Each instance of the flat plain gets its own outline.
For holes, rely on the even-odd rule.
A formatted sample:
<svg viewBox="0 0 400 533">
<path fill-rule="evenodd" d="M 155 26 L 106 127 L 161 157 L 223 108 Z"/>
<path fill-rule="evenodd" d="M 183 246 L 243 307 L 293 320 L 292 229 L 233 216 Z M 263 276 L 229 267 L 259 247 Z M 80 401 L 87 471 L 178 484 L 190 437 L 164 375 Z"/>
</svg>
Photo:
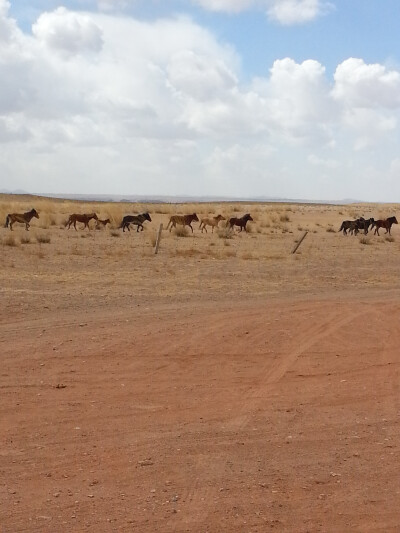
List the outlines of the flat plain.
<svg viewBox="0 0 400 533">
<path fill-rule="evenodd" d="M 342 220 L 363 217 L 385 218 L 397 213 L 399 205 L 367 204 L 341 205 L 265 203 L 162 204 L 88 203 L 24 196 L 0 196 L 0 222 L 10 213 L 36 209 L 41 217 L 32 221 L 29 233 L 17 223 L 12 230 L 0 227 L 0 442 L 0 533 L 136 531 L 141 532 L 396 532 L 400 531 L 399 416 L 400 227 L 393 225 L 392 234 L 347 236 L 338 232 Z M 213 231 L 201 233 L 196 222 L 193 232 L 163 231 L 158 255 L 153 250 L 160 222 L 165 228 L 171 214 L 194 213 L 201 217 L 253 215 L 247 232 Z M 65 229 L 68 214 L 94 211 L 112 224 L 103 230 Z M 141 232 L 118 230 L 123 214 L 150 212 L 152 219 Z M 307 235 L 295 255 L 291 250 L 306 230 Z"/>
</svg>

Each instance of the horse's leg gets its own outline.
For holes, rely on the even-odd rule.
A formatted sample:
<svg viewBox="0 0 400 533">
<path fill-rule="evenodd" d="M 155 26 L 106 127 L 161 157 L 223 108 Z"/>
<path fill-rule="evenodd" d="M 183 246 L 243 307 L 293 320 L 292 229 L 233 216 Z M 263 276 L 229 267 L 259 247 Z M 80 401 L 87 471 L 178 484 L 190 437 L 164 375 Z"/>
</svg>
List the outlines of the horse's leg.
<svg viewBox="0 0 400 533">
<path fill-rule="evenodd" d="M 188 224 L 191 229 L 191 230 L 193 234 L 193 229 L 190 223 Z"/>
<path fill-rule="evenodd" d="M 26 231 L 29 231 L 30 224 L 27 222 L 25 222 L 26 226 Z"/>
</svg>

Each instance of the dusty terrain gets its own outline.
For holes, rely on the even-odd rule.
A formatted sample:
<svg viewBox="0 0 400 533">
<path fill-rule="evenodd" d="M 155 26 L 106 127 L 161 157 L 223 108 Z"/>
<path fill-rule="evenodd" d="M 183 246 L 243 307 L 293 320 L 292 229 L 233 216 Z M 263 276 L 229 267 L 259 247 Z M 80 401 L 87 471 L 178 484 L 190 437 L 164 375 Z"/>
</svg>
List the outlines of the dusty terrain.
<svg viewBox="0 0 400 533">
<path fill-rule="evenodd" d="M 396 214 L 397 206 L 348 206 L 245 204 L 188 206 L 93 205 L 0 196 L 0 217 L 35 207 L 41 215 L 26 233 L 21 225 L 0 229 L 0 440 L 0 533 L 137 531 L 142 532 L 396 532 L 400 531 L 399 424 L 400 227 L 394 225 L 391 236 L 345 237 L 337 232 L 342 219 Z M 159 223 L 167 224 L 170 213 L 195 211 L 202 215 L 253 213 L 249 234 L 201 234 L 196 223 L 194 233 L 183 237 L 164 231 L 158 256 L 152 247 Z M 112 214 L 113 228 L 100 231 L 65 230 L 66 213 L 94 210 L 103 218 Z M 142 233 L 117 230 L 122 214 L 150 210 L 153 220 Z M 290 252 L 304 230 L 310 231 L 296 254 Z"/>
</svg>

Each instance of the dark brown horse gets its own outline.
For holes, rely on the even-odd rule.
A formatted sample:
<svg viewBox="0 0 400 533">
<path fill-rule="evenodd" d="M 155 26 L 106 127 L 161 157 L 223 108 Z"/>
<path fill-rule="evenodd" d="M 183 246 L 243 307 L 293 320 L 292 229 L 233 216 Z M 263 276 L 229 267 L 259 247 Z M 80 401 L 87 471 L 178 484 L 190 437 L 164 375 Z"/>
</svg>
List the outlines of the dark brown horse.
<svg viewBox="0 0 400 533">
<path fill-rule="evenodd" d="M 190 227 L 193 234 L 193 229 L 191 225 L 192 221 L 199 221 L 198 217 L 196 213 L 192 213 L 194 214 L 184 215 L 175 215 L 171 216 L 168 224 L 166 229 L 170 228 L 170 232 L 171 232 L 172 228 L 175 228 L 177 224 L 185 227 L 186 225 Z"/>
<path fill-rule="evenodd" d="M 379 235 L 379 230 L 380 228 L 384 228 L 386 229 L 385 233 L 389 233 L 390 236 L 391 232 L 391 226 L 394 224 L 398 224 L 398 222 L 395 216 L 393 216 L 383 220 L 377 220 L 373 222 L 372 228 L 375 227 L 374 235 L 375 234 Z"/>
<path fill-rule="evenodd" d="M 77 230 L 76 226 L 76 222 L 80 222 L 84 224 L 83 230 L 84 230 L 87 226 L 90 231 L 89 222 L 92 219 L 98 220 L 97 214 L 95 213 L 91 213 L 89 214 L 74 214 L 70 215 L 68 220 L 65 225 L 66 227 L 68 224 L 68 228 L 69 230 L 72 223 L 76 231 Z"/>
<path fill-rule="evenodd" d="M 17 222 L 25 224 L 25 230 L 29 232 L 30 222 L 33 217 L 39 219 L 39 216 L 35 208 L 30 211 L 25 213 L 20 214 L 14 213 L 7 215 L 5 223 L 5 227 L 9 226 L 11 231 L 14 223 Z"/>
<path fill-rule="evenodd" d="M 199 228 L 203 233 L 203 230 L 205 230 L 207 234 L 207 230 L 206 226 L 208 225 L 212 227 L 212 234 L 215 226 L 217 229 L 220 220 L 225 220 L 225 217 L 224 217 L 220 214 L 216 216 L 211 218 L 205 218 L 201 219 L 200 225 Z"/>
<path fill-rule="evenodd" d="M 129 229 L 127 230 L 130 231 L 130 224 L 136 225 L 137 227 L 137 232 L 139 231 L 139 227 L 140 228 L 142 232 L 144 228 L 143 223 L 146 220 L 150 222 L 152 221 L 150 214 L 148 212 L 137 215 L 128 215 L 124 216 L 120 227 L 125 233 L 125 229 Z"/>
<path fill-rule="evenodd" d="M 365 219 L 361 217 L 357 219 L 352 221 L 349 220 L 343 221 L 339 231 L 343 231 L 343 235 L 347 235 L 347 231 L 349 231 L 351 235 L 357 235 L 361 231 L 363 231 L 365 235 L 368 233 L 369 226 L 374 223 L 374 218 Z"/>
<path fill-rule="evenodd" d="M 111 222 L 109 218 L 108 218 L 104 220 L 100 219 L 97 219 L 96 224 L 96 229 L 99 230 L 103 227 L 103 228 L 107 226 L 107 224 L 110 224 Z"/>
<path fill-rule="evenodd" d="M 229 229 L 233 229 L 235 225 L 236 226 L 240 226 L 240 231 L 244 230 L 247 231 L 246 225 L 248 221 L 253 221 L 253 219 L 249 213 L 247 214 L 246 214 L 240 218 L 236 218 L 234 217 L 229 219 L 227 225 L 228 227 L 229 225 Z"/>
</svg>

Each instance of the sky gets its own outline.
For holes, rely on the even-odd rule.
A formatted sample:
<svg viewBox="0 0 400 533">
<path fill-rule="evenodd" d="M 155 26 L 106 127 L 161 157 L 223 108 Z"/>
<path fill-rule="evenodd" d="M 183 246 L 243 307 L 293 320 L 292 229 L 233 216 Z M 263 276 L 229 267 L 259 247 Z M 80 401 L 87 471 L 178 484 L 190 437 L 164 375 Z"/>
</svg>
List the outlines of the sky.
<svg viewBox="0 0 400 533">
<path fill-rule="evenodd" d="M 400 202 L 400 5 L 398 0 L 157 0 L 21 0 L 0 2 L 0 190 L 55 194 L 163 195 L 250 198 L 263 197 L 337 201 L 348 199 L 377 202 Z"/>
</svg>

